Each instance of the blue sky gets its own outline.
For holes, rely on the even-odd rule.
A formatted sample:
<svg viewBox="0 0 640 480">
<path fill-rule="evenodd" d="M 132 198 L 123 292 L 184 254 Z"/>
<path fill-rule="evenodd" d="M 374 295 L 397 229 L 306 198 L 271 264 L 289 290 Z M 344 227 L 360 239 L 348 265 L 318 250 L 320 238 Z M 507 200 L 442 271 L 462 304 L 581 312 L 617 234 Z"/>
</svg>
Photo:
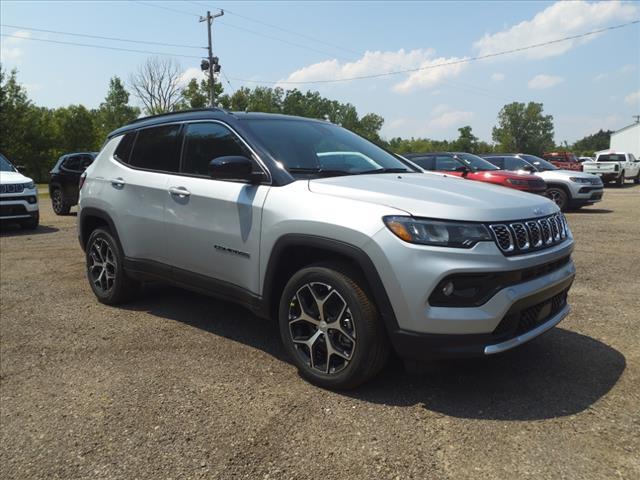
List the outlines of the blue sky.
<svg viewBox="0 0 640 480">
<path fill-rule="evenodd" d="M 281 87 L 319 90 L 326 97 L 353 103 L 361 114 L 375 112 L 386 118 L 382 136 L 456 138 L 459 126 L 471 125 L 477 136 L 489 141 L 499 108 L 510 101 L 543 101 L 546 112 L 554 116 L 557 142 L 572 141 L 603 128 L 618 129 L 632 122 L 632 115 L 640 113 L 640 24 L 585 38 L 495 58 L 379 78 L 327 84 L 287 84 L 283 82 L 344 78 L 429 66 L 538 43 L 640 19 L 640 3 L 636 2 L 306 2 L 131 1 L 89 2 L 37 2 L 4 0 L 0 3 L 1 33 L 1 58 L 4 68 L 16 68 L 34 103 L 51 107 L 80 103 L 93 108 L 103 100 L 110 76 L 117 75 L 125 80 L 150 55 L 40 42 L 33 38 L 146 50 L 175 54 L 186 78 L 199 74 L 199 59 L 180 57 L 205 54 L 203 49 L 128 43 L 68 36 L 27 30 L 33 28 L 195 46 L 206 46 L 206 29 L 195 15 L 223 7 L 228 12 L 214 24 L 214 49 L 233 88 L 256 85 L 248 82 L 280 82 Z"/>
</svg>

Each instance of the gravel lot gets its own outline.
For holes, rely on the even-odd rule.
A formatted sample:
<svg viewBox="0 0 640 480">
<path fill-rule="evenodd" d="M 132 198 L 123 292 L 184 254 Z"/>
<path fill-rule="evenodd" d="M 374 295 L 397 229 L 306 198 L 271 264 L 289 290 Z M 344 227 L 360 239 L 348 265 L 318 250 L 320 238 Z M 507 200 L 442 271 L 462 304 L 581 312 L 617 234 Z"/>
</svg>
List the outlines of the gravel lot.
<svg viewBox="0 0 640 480">
<path fill-rule="evenodd" d="M 3 479 L 190 478 L 308 479 L 329 478 L 455 479 L 472 478 L 640 478 L 640 255 L 640 186 L 628 184 L 624 189 L 608 188 L 602 203 L 568 215 L 577 243 L 574 257 L 579 273 L 569 298 L 574 311 L 558 328 L 520 349 L 492 358 L 434 363 L 419 375 L 406 373 L 399 362 L 392 363 L 377 380 L 349 394 L 323 391 L 304 382 L 285 358 L 274 323 L 259 320 L 238 306 L 167 287 L 150 287 L 138 301 L 120 309 L 98 304 L 84 277 L 83 256 L 75 235 L 75 217 L 55 217 L 48 203 L 42 204 L 41 228 L 34 234 L 6 227 L 0 237 L 0 475 Z"/>
</svg>

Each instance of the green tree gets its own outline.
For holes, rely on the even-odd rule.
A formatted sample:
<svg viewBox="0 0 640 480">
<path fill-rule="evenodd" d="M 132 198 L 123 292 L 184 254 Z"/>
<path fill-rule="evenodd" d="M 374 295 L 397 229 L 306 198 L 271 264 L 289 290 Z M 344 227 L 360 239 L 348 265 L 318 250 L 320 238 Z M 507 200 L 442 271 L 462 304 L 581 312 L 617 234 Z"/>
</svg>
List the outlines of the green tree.
<svg viewBox="0 0 640 480">
<path fill-rule="evenodd" d="M 115 76 L 110 79 L 108 91 L 104 101 L 100 105 L 96 113 L 96 120 L 97 136 L 102 139 L 106 137 L 110 132 L 136 119 L 140 114 L 140 109 L 129 105 L 130 94 L 126 89 L 119 77 Z"/>
<path fill-rule="evenodd" d="M 613 132 L 614 131 L 601 129 L 594 134 L 586 136 L 573 144 L 572 149 L 573 152 L 579 155 L 589 156 L 593 156 L 594 152 L 608 149 L 610 146 L 610 137 Z"/>
<path fill-rule="evenodd" d="M 478 149 L 478 143 L 479 139 L 473 134 L 471 126 L 465 126 L 458 129 L 459 135 L 458 139 L 453 142 L 452 148 L 457 151 L 472 153 L 480 153 Z"/>
<path fill-rule="evenodd" d="M 546 150 L 554 147 L 554 129 L 552 116 L 543 114 L 543 103 L 530 102 L 526 105 L 519 102 L 514 102 L 504 106 L 498 114 L 498 125 L 493 128 L 492 135 L 493 139 L 503 151 L 508 151 L 528 153 L 536 155 L 540 155 Z"/>
<path fill-rule="evenodd" d="M 93 151 L 99 148 L 101 140 L 98 139 L 97 131 L 95 123 L 96 114 L 90 111 L 82 105 L 71 105 L 69 106 L 56 109 L 53 114 L 53 123 L 57 140 L 57 146 L 65 153 L 77 151 Z"/>
<path fill-rule="evenodd" d="M 187 109 L 206 108 L 209 104 L 209 94 L 210 84 L 209 79 L 203 79 L 199 82 L 193 77 L 182 91 L 183 102 L 179 105 L 179 109 Z M 215 94 L 219 104 L 225 108 L 227 108 L 222 103 L 223 92 L 224 90 L 222 84 L 217 81 L 214 85 Z M 228 97 L 224 95 L 225 99 Z"/>
</svg>

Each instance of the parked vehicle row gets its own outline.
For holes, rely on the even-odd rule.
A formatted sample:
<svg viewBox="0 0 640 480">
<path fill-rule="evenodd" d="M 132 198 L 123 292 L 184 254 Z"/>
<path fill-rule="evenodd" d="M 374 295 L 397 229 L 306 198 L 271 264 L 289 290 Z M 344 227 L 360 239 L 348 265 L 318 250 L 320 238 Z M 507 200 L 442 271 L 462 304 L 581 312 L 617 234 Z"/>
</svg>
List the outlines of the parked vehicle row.
<svg viewBox="0 0 640 480">
<path fill-rule="evenodd" d="M 56 163 L 50 173 L 49 191 L 53 210 L 58 215 L 67 215 L 72 207 L 78 203 L 79 187 L 79 180 L 81 175 L 96 157 L 97 152 L 82 152 L 68 154 L 61 156 Z"/>
<path fill-rule="evenodd" d="M 25 176 L 4 155 L 0 154 L 0 222 L 10 222 L 19 223 L 24 229 L 36 229 L 39 223 L 39 208 L 37 190 L 36 185 L 32 179 Z"/>
<path fill-rule="evenodd" d="M 79 241 L 85 252 L 87 279 L 99 302 L 116 305 L 133 297 L 140 283 L 154 279 L 238 302 L 263 317 L 277 317 L 284 347 L 303 376 L 319 386 L 350 389 L 377 375 L 392 351 L 407 359 L 492 355 L 517 347 L 557 325 L 570 311 L 566 298 L 575 274 L 572 233 L 558 206 L 543 196 L 458 177 L 487 162 L 476 157 L 461 163 L 465 171 L 428 172 L 345 129 L 323 121 L 277 115 L 205 109 L 140 119 L 111 133 L 100 153 L 81 178 L 78 223 Z M 486 174 L 519 180 L 519 174 L 497 171 L 490 163 Z"/>
</svg>

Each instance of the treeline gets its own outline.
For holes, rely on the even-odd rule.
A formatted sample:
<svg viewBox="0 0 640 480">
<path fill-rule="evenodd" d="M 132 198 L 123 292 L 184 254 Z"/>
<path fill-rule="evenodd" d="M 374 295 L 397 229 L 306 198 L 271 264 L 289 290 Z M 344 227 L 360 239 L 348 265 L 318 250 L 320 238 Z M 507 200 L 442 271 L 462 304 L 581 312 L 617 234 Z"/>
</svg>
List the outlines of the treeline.
<svg viewBox="0 0 640 480">
<path fill-rule="evenodd" d="M 0 64 L 0 151 L 16 164 L 24 166 L 29 176 L 39 182 L 46 181 L 49 171 L 61 154 L 77 151 L 98 151 L 109 132 L 145 114 L 205 107 L 208 103 L 208 82 L 192 80 L 183 88 L 176 89 L 174 96 L 162 104 L 145 101 L 134 80 L 130 81 L 134 92 L 144 106 L 143 110 L 130 104 L 130 94 L 121 79 L 116 76 L 110 80 L 104 100 L 97 108 L 89 109 L 82 105 L 71 105 L 54 109 L 37 106 L 28 97 L 26 89 L 19 83 L 15 69 L 7 74 Z M 385 120 L 380 115 L 370 113 L 360 116 L 354 105 L 325 98 L 318 92 L 259 87 L 251 89 L 242 87 L 231 94 L 225 93 L 221 85 L 216 83 L 216 94 L 219 106 L 232 111 L 256 111 L 325 119 L 349 129 L 397 153 L 436 151 L 464 151 L 474 153 L 486 153 L 496 151 L 526 152 L 540 155 L 543 151 L 560 148 L 570 149 L 579 154 L 590 154 L 594 151 L 608 148 L 610 131 L 602 131 L 580 140 L 573 145 L 554 146 L 553 117 L 544 114 L 542 104 L 531 102 L 527 104 L 515 102 L 504 106 L 498 115 L 498 121 L 492 132 L 493 145 L 480 140 L 473 134 L 471 126 L 460 126 L 458 138 L 452 141 L 423 138 L 400 138 L 383 139 L 379 134 Z"/>
</svg>

